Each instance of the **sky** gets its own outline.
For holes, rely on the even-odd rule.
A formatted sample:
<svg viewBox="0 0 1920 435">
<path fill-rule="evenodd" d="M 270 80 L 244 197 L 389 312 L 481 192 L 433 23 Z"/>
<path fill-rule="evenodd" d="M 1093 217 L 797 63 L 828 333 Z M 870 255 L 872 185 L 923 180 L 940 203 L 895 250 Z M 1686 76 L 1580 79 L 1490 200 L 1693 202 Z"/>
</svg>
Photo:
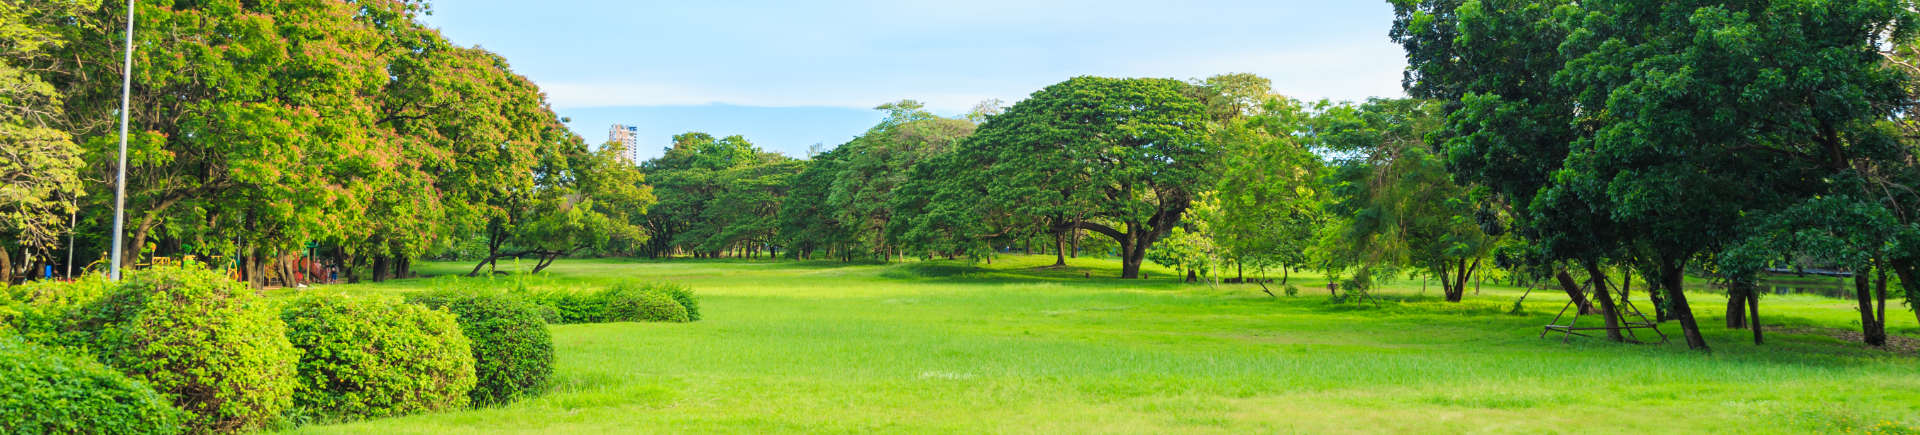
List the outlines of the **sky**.
<svg viewBox="0 0 1920 435">
<path fill-rule="evenodd" d="M 903 99 L 921 100 L 935 113 L 958 116 L 978 102 L 997 98 L 1011 105 L 1042 87 L 1076 76 L 1199 78 L 1225 73 L 1255 73 L 1273 80 L 1276 92 L 1306 100 L 1405 96 L 1399 85 L 1405 55 L 1387 36 L 1393 13 L 1386 1 L 1353 0 L 1167 1 L 1046 1 L 1042 0 L 848 1 L 440 0 L 425 20 L 457 44 L 478 46 L 503 55 L 517 72 L 536 82 L 572 129 L 592 143 L 604 142 L 612 123 L 639 126 L 642 159 L 658 156 L 674 134 L 699 130 L 718 136 L 741 134 L 765 149 L 803 158 L 811 144 L 838 145 L 865 131 L 882 117 L 874 106 Z"/>
</svg>

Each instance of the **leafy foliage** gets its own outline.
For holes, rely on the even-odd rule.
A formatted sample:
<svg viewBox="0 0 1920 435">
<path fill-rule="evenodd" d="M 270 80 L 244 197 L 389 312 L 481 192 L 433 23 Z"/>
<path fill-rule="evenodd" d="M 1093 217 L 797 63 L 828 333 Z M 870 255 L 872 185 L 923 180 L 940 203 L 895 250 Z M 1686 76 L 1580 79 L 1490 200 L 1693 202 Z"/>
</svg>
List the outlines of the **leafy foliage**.
<svg viewBox="0 0 1920 435">
<path fill-rule="evenodd" d="M 151 386 L 193 416 L 186 423 L 193 431 L 236 431 L 258 428 L 274 421 L 291 404 L 296 384 L 296 365 L 302 354 L 288 340 L 287 327 L 271 307 L 242 285 L 217 272 L 190 263 L 185 266 L 160 267 L 132 272 L 107 296 L 82 309 L 74 332 L 63 337 L 94 352 L 103 362 Z"/>
<path fill-rule="evenodd" d="M 34 345 L 18 337 L 0 336 L 0 431 L 16 433 L 173 434 L 183 432 L 182 424 L 189 416 L 151 388 L 97 362 L 59 350 Z"/>
<path fill-rule="evenodd" d="M 36 281 L 14 287 L 0 287 L 0 333 L 15 333 L 33 343 L 79 345 L 62 336 L 76 327 L 75 323 L 79 316 L 78 310 L 87 307 L 110 293 L 115 288 L 103 275 L 89 274 L 71 282 L 49 281 Z"/>
<path fill-rule="evenodd" d="M 754 255 L 772 246 L 778 237 L 781 226 L 778 215 L 793 184 L 790 179 L 804 171 L 805 163 L 759 149 L 743 137 L 737 135 L 716 139 L 705 133 L 691 132 L 675 136 L 673 146 L 661 157 L 642 164 L 642 169 L 653 183 L 660 202 L 657 213 L 648 216 L 644 225 L 653 238 L 644 250 L 647 255 L 656 257 L 684 253 L 699 257 L 715 257 L 735 251 L 742 256 Z"/>
<path fill-rule="evenodd" d="M 988 120 L 949 157 L 930 160 L 915 168 L 915 178 L 930 185 L 908 188 L 927 202 L 909 231 L 929 240 L 947 239 L 946 244 L 973 244 L 975 253 L 986 240 L 1038 229 L 1054 232 L 1078 227 L 1107 236 L 1122 244 L 1123 278 L 1137 278 L 1148 247 L 1174 229 L 1207 177 L 1204 168 L 1211 146 L 1204 134 L 1206 107 L 1188 95 L 1193 86 L 1173 80 L 1078 77 L 1043 89 Z"/>
<path fill-rule="evenodd" d="M 80 176 L 82 168 L 81 150 L 71 139 L 70 133 L 57 128 L 63 96 L 38 70 L 52 61 L 53 51 L 70 41 L 59 29 L 64 17 L 94 6 L 98 2 L 82 0 L 50 0 L 26 4 L 11 1 L 0 5 L 0 103 L 0 159 L 0 287 L 8 286 L 13 268 L 8 250 L 20 245 L 43 253 L 55 246 L 70 213 L 77 211 L 76 202 L 83 193 Z"/>
<path fill-rule="evenodd" d="M 293 403 L 303 411 L 328 418 L 348 419 L 392 416 L 465 407 L 475 386 L 475 359 L 471 344 L 452 315 L 412 304 L 376 298 L 337 296 L 303 296 L 286 303 L 280 316 L 287 322 L 289 340 L 303 353 L 299 361 L 299 384 Z"/>
<path fill-rule="evenodd" d="M 469 290 L 445 290 L 426 294 L 408 296 L 407 301 L 453 313 L 464 335 L 470 339 L 477 382 L 470 395 L 473 404 L 481 406 L 506 403 L 520 398 L 535 395 L 544 390 L 552 373 L 553 355 L 551 332 L 538 307 L 516 296 L 500 292 Z"/>
<path fill-rule="evenodd" d="M 595 294 L 596 297 L 604 302 L 606 307 L 604 322 L 691 322 L 689 309 L 661 287 L 655 286 L 642 286 L 627 284 L 618 284 Z"/>
</svg>

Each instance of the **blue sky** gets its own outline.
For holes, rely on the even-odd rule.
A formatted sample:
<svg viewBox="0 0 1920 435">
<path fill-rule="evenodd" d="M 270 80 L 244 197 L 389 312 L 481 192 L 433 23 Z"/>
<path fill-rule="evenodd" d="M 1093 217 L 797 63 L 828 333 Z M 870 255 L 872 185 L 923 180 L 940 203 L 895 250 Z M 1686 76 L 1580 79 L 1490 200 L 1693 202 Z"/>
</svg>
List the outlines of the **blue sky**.
<svg viewBox="0 0 1920 435">
<path fill-rule="evenodd" d="M 873 105 L 909 98 L 925 102 L 936 112 L 955 116 L 982 100 L 998 98 L 1010 104 L 1044 86 L 1076 76 L 1195 78 L 1230 72 L 1252 72 L 1273 79 L 1277 91 L 1300 99 L 1362 99 L 1372 96 L 1398 97 L 1402 52 L 1386 38 L 1392 11 L 1386 1 L 1051 1 L 1029 0 L 892 1 L 756 1 L 442 0 L 426 20 L 459 44 L 476 45 L 499 53 L 544 89 L 557 112 L 590 142 L 604 141 L 611 123 L 640 126 L 643 157 L 657 156 L 673 134 L 686 131 L 744 135 L 764 148 L 800 157 L 811 144 L 837 145 L 864 131 L 881 117 Z"/>
</svg>

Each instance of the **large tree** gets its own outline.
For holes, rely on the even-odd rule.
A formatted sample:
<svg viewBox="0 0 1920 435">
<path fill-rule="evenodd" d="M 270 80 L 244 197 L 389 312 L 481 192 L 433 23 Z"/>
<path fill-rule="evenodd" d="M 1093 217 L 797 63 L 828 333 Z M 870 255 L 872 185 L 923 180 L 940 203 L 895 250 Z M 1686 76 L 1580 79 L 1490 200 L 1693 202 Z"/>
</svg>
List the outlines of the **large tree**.
<svg viewBox="0 0 1920 435">
<path fill-rule="evenodd" d="M 1288 268 L 1302 265 L 1307 261 L 1306 253 L 1315 235 L 1326 220 L 1321 208 L 1326 193 L 1321 183 L 1325 170 L 1323 161 L 1309 146 L 1309 115 L 1297 101 L 1275 96 L 1265 96 L 1258 106 L 1246 106 L 1245 116 L 1227 119 L 1215 128 L 1214 135 L 1218 148 L 1209 167 L 1218 177 L 1213 186 L 1212 200 L 1216 203 L 1215 211 L 1202 215 L 1222 256 L 1238 270 L 1248 265 L 1260 271 L 1274 266 Z"/>
<path fill-rule="evenodd" d="M 163 250 L 230 255 L 255 272 L 260 258 L 299 248 L 300 243 L 320 235 L 323 214 L 356 179 L 342 170 L 381 158 L 373 131 L 376 120 L 371 102 L 390 77 L 384 66 L 387 57 L 375 54 L 385 39 L 363 16 L 360 3 L 286 2 L 250 3 L 220 1 L 181 3 L 140 3 L 135 42 L 128 177 L 128 263 L 147 253 L 149 239 L 159 236 Z M 89 166 L 90 193 L 109 193 L 118 152 L 113 120 L 119 107 L 122 39 L 114 36 L 125 31 L 126 3 L 109 2 L 74 16 L 60 28 L 74 42 L 60 50 L 61 63 L 50 67 L 56 83 L 66 94 L 66 129 L 81 140 Z M 111 194 L 91 194 L 90 221 L 106 222 Z"/>
<path fill-rule="evenodd" d="M 683 253 L 698 257 L 717 257 L 742 248 L 762 247 L 776 239 L 778 214 L 788 187 L 786 179 L 800 173 L 806 166 L 786 156 L 761 150 L 745 138 L 737 135 L 720 138 L 701 132 L 690 132 L 674 136 L 673 143 L 661 157 L 644 162 L 641 166 L 659 201 L 656 212 L 649 214 L 646 224 L 651 240 L 644 250 L 649 257 L 669 256 Z"/>
<path fill-rule="evenodd" d="M 61 128 L 61 96 L 40 72 L 50 62 L 49 51 L 67 43 L 57 29 L 70 16 L 93 6 L 93 1 L 61 0 L 28 3 L 0 2 L 0 286 L 9 285 L 15 269 L 9 251 L 18 248 L 46 253 L 56 246 L 82 191 L 80 150 Z"/>
<path fill-rule="evenodd" d="M 920 103 L 911 99 L 876 107 L 889 113 L 887 117 L 864 134 L 836 149 L 841 158 L 827 198 L 827 205 L 836 211 L 835 221 L 845 224 L 870 252 L 883 258 L 906 253 L 894 234 L 888 232 L 897 214 L 892 205 L 894 192 L 907 182 L 909 172 L 914 165 L 952 151 L 958 141 L 972 133 L 976 126 L 968 120 L 943 118 L 926 111 Z"/>
<path fill-rule="evenodd" d="M 1481 260 L 1491 251 L 1496 239 L 1485 232 L 1476 217 L 1479 207 L 1468 187 L 1456 182 L 1427 139 L 1440 123 L 1438 104 L 1427 100 L 1373 100 L 1363 104 L 1324 105 L 1313 122 L 1313 134 L 1322 149 L 1337 156 L 1329 180 L 1331 214 L 1342 217 L 1329 227 L 1322 250 L 1333 269 L 1356 268 L 1356 276 L 1368 276 L 1405 267 L 1421 268 L 1441 281 L 1447 301 L 1460 302 L 1469 278 L 1479 270 Z"/>
<path fill-rule="evenodd" d="M 803 170 L 792 179 L 787 198 L 782 204 L 777 216 L 778 240 L 788 248 L 790 257 L 809 259 L 817 252 L 830 253 L 855 239 L 852 232 L 839 221 L 840 215 L 827 205 L 834 183 L 844 162 L 844 152 L 838 148 L 811 156 Z"/>
<path fill-rule="evenodd" d="M 946 180 L 950 194 L 935 196 L 946 204 L 928 207 L 938 209 L 972 208 L 980 221 L 998 221 L 1002 210 L 1007 215 L 1000 227 L 974 236 L 1017 234 L 1020 225 L 1045 225 L 1054 231 L 1077 228 L 1108 236 L 1120 244 L 1124 278 L 1137 278 L 1148 247 L 1177 226 L 1199 187 L 1207 183 L 1204 165 L 1211 148 L 1206 137 L 1207 107 L 1191 97 L 1191 85 L 1174 80 L 1079 77 L 1040 90 L 985 122 L 956 152 L 966 160 L 947 163 L 978 166 L 977 176 Z M 969 195 L 970 188 L 983 190 L 984 195 Z"/>
</svg>

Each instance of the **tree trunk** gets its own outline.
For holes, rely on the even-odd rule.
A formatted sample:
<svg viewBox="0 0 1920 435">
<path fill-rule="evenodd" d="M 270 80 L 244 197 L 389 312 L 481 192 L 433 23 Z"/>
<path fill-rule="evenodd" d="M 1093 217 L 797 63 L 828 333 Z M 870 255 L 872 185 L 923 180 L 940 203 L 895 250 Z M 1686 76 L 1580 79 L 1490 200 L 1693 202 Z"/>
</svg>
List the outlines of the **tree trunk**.
<svg viewBox="0 0 1920 435">
<path fill-rule="evenodd" d="M 1647 289 L 1648 297 L 1652 305 L 1655 312 L 1655 322 L 1658 323 L 1672 320 L 1668 310 L 1666 298 L 1663 294 L 1660 282 L 1658 276 L 1647 276 Z"/>
<path fill-rule="evenodd" d="M 1875 337 L 1874 331 L 1877 330 L 1872 301 L 1868 272 L 1865 268 L 1855 271 L 1854 276 L 1857 304 L 1857 310 L 1860 314 L 1863 331 L 1864 341 L 1868 344 L 1876 346 L 1883 344 L 1884 337 Z"/>
<path fill-rule="evenodd" d="M 388 279 L 389 260 L 387 256 L 383 255 L 378 255 L 373 258 L 372 273 L 372 278 L 375 283 L 383 282 Z"/>
<path fill-rule="evenodd" d="M 1072 235 L 1071 246 L 1071 250 L 1068 254 L 1069 258 L 1076 258 L 1081 249 L 1081 243 L 1082 231 L 1077 228 L 1071 231 Z"/>
<path fill-rule="evenodd" d="M 1623 304 L 1628 300 L 1631 288 L 1631 284 L 1633 280 L 1633 269 L 1630 267 L 1623 267 L 1623 278 L 1621 285 L 1620 293 L 1618 297 Z"/>
<path fill-rule="evenodd" d="M 1760 320 L 1758 308 L 1758 293 L 1757 288 L 1749 284 L 1748 299 L 1747 305 L 1749 310 L 1748 321 L 1751 327 L 1755 346 L 1763 344 L 1763 329 Z"/>
<path fill-rule="evenodd" d="M 1476 274 L 1474 278 L 1475 281 L 1474 286 L 1476 296 L 1480 295 L 1482 286 L 1484 283 L 1486 274 Z M 1476 258 L 1474 268 L 1477 272 L 1477 267 L 1479 264 L 1480 260 Z"/>
<path fill-rule="evenodd" d="M 132 269 L 136 264 L 148 233 L 148 227 L 143 225 L 135 227 L 132 234 L 126 241 L 127 245 L 123 247 L 121 262 L 122 269 Z M 109 245 L 111 238 L 112 235 L 108 235 Z"/>
<path fill-rule="evenodd" d="M 1600 301 L 1601 314 L 1604 319 L 1607 339 L 1616 342 L 1624 342 L 1625 338 L 1619 329 L 1620 325 L 1617 308 L 1609 293 L 1604 273 L 1596 262 L 1589 261 L 1584 264 L 1588 272 L 1594 298 Z"/>
<path fill-rule="evenodd" d="M 481 269 L 486 267 L 496 261 L 499 255 L 496 253 L 490 253 L 488 256 L 479 261 L 467 275 L 469 277 L 473 277 L 477 276 Z"/>
<path fill-rule="evenodd" d="M 1577 281 L 1572 278 L 1564 269 L 1556 268 L 1554 272 L 1556 279 L 1573 302 L 1577 306 L 1579 314 L 1592 314 L 1594 311 L 1590 301 L 1580 287 Z"/>
<path fill-rule="evenodd" d="M 1457 260 L 1458 271 L 1453 278 L 1454 280 L 1452 287 L 1454 292 L 1453 302 L 1458 302 L 1464 298 L 1466 285 L 1469 276 L 1472 272 L 1466 259 Z"/>
<path fill-rule="evenodd" d="M 1139 234 L 1141 230 L 1136 228 L 1129 232 L 1128 238 L 1133 240 L 1124 249 L 1123 269 L 1122 279 L 1136 279 L 1140 277 L 1140 271 L 1144 259 L 1146 247 L 1146 243 L 1142 240 L 1143 236 Z"/>
<path fill-rule="evenodd" d="M 0 287 L 5 287 L 13 285 L 13 266 L 11 262 L 10 254 L 4 246 L 0 244 Z"/>
<path fill-rule="evenodd" d="M 530 273 L 533 274 L 537 274 L 552 264 L 562 254 L 558 253 L 542 253 L 540 259 Z"/>
<path fill-rule="evenodd" d="M 299 266 L 295 259 L 296 255 L 288 254 L 282 254 L 277 257 L 280 272 L 283 276 L 283 280 L 286 281 L 285 285 L 289 287 L 297 287 L 304 283 L 304 279 L 305 275 L 299 272 Z"/>
<path fill-rule="evenodd" d="M 248 279 L 253 289 L 263 289 L 267 284 L 267 265 L 262 260 L 262 255 L 256 251 L 248 254 L 248 260 L 250 265 L 247 271 Z"/>
<path fill-rule="evenodd" d="M 1749 289 L 1744 288 L 1745 283 L 1731 282 L 1728 286 L 1728 301 L 1726 309 L 1726 325 L 1728 329 L 1745 329 L 1747 325 L 1746 313 Z"/>
<path fill-rule="evenodd" d="M 1665 291 L 1670 300 L 1674 317 L 1680 321 L 1682 330 L 1690 349 L 1705 351 L 1709 351 L 1710 347 L 1701 334 L 1692 312 L 1684 291 L 1684 261 L 1677 259 L 1667 258 L 1661 260 L 1661 277 Z"/>
<path fill-rule="evenodd" d="M 1884 345 L 1886 338 L 1886 334 L 1885 330 L 1887 319 L 1885 312 L 1887 295 L 1888 279 L 1885 267 L 1878 267 L 1876 271 L 1877 284 L 1876 285 L 1878 305 L 1876 309 L 1876 314 L 1877 320 L 1875 324 L 1878 331 L 1876 331 L 1880 345 Z"/>
<path fill-rule="evenodd" d="M 1066 232 L 1056 232 L 1054 235 L 1056 261 L 1053 266 L 1060 267 L 1066 267 Z"/>
</svg>

